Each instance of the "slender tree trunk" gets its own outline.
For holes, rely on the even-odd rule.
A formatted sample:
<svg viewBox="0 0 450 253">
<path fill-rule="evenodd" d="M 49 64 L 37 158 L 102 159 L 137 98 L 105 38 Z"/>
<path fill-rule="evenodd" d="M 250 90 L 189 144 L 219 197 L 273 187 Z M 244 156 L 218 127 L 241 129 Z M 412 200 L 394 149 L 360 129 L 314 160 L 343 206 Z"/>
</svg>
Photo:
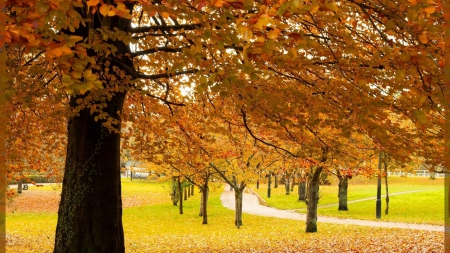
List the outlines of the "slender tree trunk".
<svg viewBox="0 0 450 253">
<path fill-rule="evenodd" d="M 294 191 L 295 184 L 296 180 L 296 177 L 294 173 L 291 177 L 291 187 L 290 191 Z"/>
<path fill-rule="evenodd" d="M 314 171 L 308 183 L 307 192 L 307 207 L 306 228 L 306 232 L 317 232 L 317 208 L 319 196 L 319 192 L 320 176 L 323 169 L 323 167 L 319 166 Z"/>
<path fill-rule="evenodd" d="M 120 135 L 112 132 L 102 126 L 102 121 L 94 121 L 94 117 L 90 113 L 90 109 L 80 110 L 79 115 L 69 119 L 68 128 L 68 142 L 63 187 L 59 207 L 54 249 L 54 253 L 99 252 L 110 252 L 117 253 L 125 251 L 122 218 L 121 183 L 120 178 Z M 121 112 L 125 95 L 124 93 L 115 93 L 111 100 L 107 102 L 108 107 L 103 110 L 111 116 L 119 120 L 117 127 L 119 131 L 121 123 L 117 112 Z M 69 102 L 73 109 L 76 105 L 76 97 L 72 97 Z"/>
<path fill-rule="evenodd" d="M 285 186 L 285 195 L 290 195 L 290 176 L 288 175 L 285 176 L 285 182 L 284 180 Z"/>
<path fill-rule="evenodd" d="M 389 211 L 389 197 L 388 182 L 387 167 L 385 164 L 385 179 L 386 195 L 386 205 L 385 214 L 388 215 Z"/>
<path fill-rule="evenodd" d="M 202 198 L 201 196 L 202 202 L 201 206 L 202 208 L 202 224 L 208 224 L 207 207 L 209 191 L 209 187 L 208 184 L 205 184 L 202 189 Z"/>
<path fill-rule="evenodd" d="M 188 188 L 184 187 L 184 200 L 187 200 L 187 196 L 188 198 L 187 193 L 187 189 Z"/>
<path fill-rule="evenodd" d="M 256 188 L 259 189 L 260 179 L 260 173 L 257 174 Z"/>
<path fill-rule="evenodd" d="M 178 183 L 178 190 L 180 195 L 179 198 L 179 203 L 180 201 L 179 208 L 179 214 L 183 214 L 183 195 L 182 186 L 180 178 L 179 177 L 177 181 Z"/>
<path fill-rule="evenodd" d="M 190 192 L 191 190 L 191 196 L 194 196 L 195 185 L 191 185 Z"/>
<path fill-rule="evenodd" d="M 190 186 L 187 186 L 186 188 L 187 194 L 186 194 L 188 198 L 191 196 Z"/>
<path fill-rule="evenodd" d="M 297 200 L 301 201 L 305 201 L 306 199 L 306 182 L 302 179 L 300 179 L 298 191 L 299 199 Z"/>
<path fill-rule="evenodd" d="M 338 210 L 341 211 L 348 211 L 347 199 L 348 193 L 348 177 L 346 176 L 338 176 L 339 182 L 338 196 L 339 200 L 339 205 Z"/>
<path fill-rule="evenodd" d="M 18 182 L 18 184 L 17 193 L 20 194 L 22 193 L 22 188 L 23 190 L 22 184 L 22 180 L 21 178 Z"/>
<path fill-rule="evenodd" d="M 201 197 L 200 204 L 199 215 L 200 217 L 203 216 L 203 206 L 204 202 L 203 197 L 204 199 L 203 190 L 200 186 Z"/>
<path fill-rule="evenodd" d="M 235 224 L 238 229 L 243 225 L 242 220 L 242 210 L 243 198 L 243 194 L 245 187 L 245 183 L 241 182 L 241 184 L 237 187 L 235 187 Z"/>
<path fill-rule="evenodd" d="M 279 183 L 279 179 L 278 174 L 274 174 L 274 188 L 278 188 Z"/>
<path fill-rule="evenodd" d="M 272 174 L 273 173 L 269 172 L 268 177 L 268 188 L 267 197 L 270 198 L 271 196 L 271 182 Z"/>
</svg>

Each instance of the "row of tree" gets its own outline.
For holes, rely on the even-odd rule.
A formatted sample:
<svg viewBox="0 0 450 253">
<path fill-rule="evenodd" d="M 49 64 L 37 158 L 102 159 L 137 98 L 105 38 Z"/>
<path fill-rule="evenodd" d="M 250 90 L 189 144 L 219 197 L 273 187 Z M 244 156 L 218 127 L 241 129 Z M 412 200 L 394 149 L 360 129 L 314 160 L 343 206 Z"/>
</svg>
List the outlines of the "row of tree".
<svg viewBox="0 0 450 253">
<path fill-rule="evenodd" d="M 388 154 L 402 163 L 418 157 L 431 166 L 442 164 L 449 168 L 448 141 L 449 90 L 444 80 L 444 21 L 442 1 L 272 0 L 186 0 L 180 1 L 114 0 L 34 0 L 28 1 L 10 0 L 0 14 L 6 25 L 0 43 L 7 53 L 7 71 L 6 108 L 9 118 L 6 143 L 7 147 L 8 178 L 27 170 L 57 171 L 64 162 L 64 175 L 54 252 L 124 252 L 120 174 L 120 148 L 132 149 L 137 160 L 156 162 L 180 171 L 186 179 L 190 175 L 204 179 L 216 172 L 240 194 L 248 182 L 246 174 L 279 163 L 276 168 L 307 168 L 309 182 L 306 192 L 308 203 L 307 233 L 317 231 L 316 210 L 320 177 L 323 170 L 359 167 L 361 161 L 367 161 L 371 149 Z M 236 226 L 241 225 L 241 218 L 236 215 Z"/>
</svg>

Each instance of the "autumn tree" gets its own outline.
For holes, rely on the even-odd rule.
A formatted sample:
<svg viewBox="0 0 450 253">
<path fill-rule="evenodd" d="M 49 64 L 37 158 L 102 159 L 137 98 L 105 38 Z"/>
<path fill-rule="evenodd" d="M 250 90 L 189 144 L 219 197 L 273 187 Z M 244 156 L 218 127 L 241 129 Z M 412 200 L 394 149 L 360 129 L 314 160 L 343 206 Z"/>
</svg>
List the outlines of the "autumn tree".
<svg viewBox="0 0 450 253">
<path fill-rule="evenodd" d="M 343 153 L 342 145 L 330 138 L 331 134 L 347 137 L 353 132 L 366 135 L 380 151 L 388 153 L 399 160 L 407 160 L 411 152 L 426 159 L 427 164 L 436 165 L 449 159 L 442 156 L 444 146 L 441 139 L 449 134 L 443 126 L 448 105 L 448 90 L 443 82 L 444 47 L 442 2 L 394 1 L 381 2 L 341 1 L 183 1 L 131 1 L 101 2 L 97 0 L 67 2 L 43 1 L 9 1 L 5 41 L 12 46 L 17 45 L 52 66 L 39 71 L 58 73 L 54 80 L 44 75 L 57 94 L 66 94 L 70 113 L 66 114 L 69 120 L 64 182 L 55 243 L 55 252 L 124 252 L 120 184 L 120 133 L 122 120 L 131 121 L 134 116 L 124 114 L 124 101 L 135 95 L 151 100 L 157 105 L 157 100 L 169 107 L 182 104 L 181 88 L 191 86 L 199 93 L 212 94 L 210 100 L 223 99 L 225 112 L 221 117 L 246 129 L 256 141 L 272 147 L 275 152 L 283 152 L 312 163 L 308 197 L 307 232 L 316 232 L 317 181 L 332 154 Z M 414 129 L 406 129 L 388 119 L 391 113 L 414 122 Z M 33 71 L 30 67 L 23 70 L 27 74 Z M 278 141 L 265 136 L 279 136 Z"/>
</svg>

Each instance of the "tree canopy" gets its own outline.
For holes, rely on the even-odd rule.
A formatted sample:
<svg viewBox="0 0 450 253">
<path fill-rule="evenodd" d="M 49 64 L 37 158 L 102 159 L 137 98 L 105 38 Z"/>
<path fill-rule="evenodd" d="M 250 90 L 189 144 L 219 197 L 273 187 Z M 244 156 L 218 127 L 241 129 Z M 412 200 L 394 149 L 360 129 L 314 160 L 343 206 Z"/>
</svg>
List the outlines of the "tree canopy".
<svg viewBox="0 0 450 253">
<path fill-rule="evenodd" d="M 87 251 L 123 252 L 119 169 L 121 134 L 126 146 L 146 155 L 141 159 L 150 159 L 162 155 L 172 162 L 176 157 L 167 157 L 169 151 L 207 166 L 208 147 L 220 152 L 219 157 L 235 150 L 224 151 L 220 140 L 243 141 L 232 136 L 247 136 L 249 144 L 298 164 L 309 164 L 316 174 L 329 167 L 344 163 L 359 164 L 366 148 L 385 153 L 398 160 L 406 162 L 417 156 L 433 167 L 450 163 L 444 149 L 448 146 L 448 114 L 450 98 L 448 86 L 444 81 L 444 18 L 442 1 L 278 0 L 185 0 L 181 1 L 163 0 L 102 0 L 76 1 L 56 0 L 32 1 L 8 0 L 2 17 L 6 24 L 6 30 L 0 44 L 8 52 L 6 97 L 10 121 L 7 137 L 9 173 L 18 173 L 24 170 L 49 170 L 60 166 L 65 155 L 64 183 L 54 252 Z M 100 230 L 114 233 L 115 237 L 97 236 Z M 107 226 L 100 225 L 97 220 L 115 220 Z M 161 138 L 174 141 L 161 145 Z M 193 150 L 205 152 L 188 155 Z M 105 209 L 114 210 L 104 215 Z"/>
</svg>

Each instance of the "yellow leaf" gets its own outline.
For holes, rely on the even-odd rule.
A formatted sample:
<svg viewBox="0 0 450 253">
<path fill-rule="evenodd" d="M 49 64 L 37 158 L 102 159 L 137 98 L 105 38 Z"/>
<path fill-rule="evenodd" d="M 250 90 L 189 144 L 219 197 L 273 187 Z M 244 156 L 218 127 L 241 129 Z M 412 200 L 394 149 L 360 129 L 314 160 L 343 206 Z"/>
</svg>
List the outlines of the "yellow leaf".
<svg viewBox="0 0 450 253">
<path fill-rule="evenodd" d="M 65 46 L 61 47 L 59 49 L 62 53 L 63 54 L 71 54 L 72 52 L 72 51 L 69 47 Z"/>
<path fill-rule="evenodd" d="M 103 16 L 107 16 L 109 11 L 110 11 L 111 8 L 112 7 L 106 4 L 105 4 L 101 6 L 99 10 L 100 12 Z"/>
<path fill-rule="evenodd" d="M 320 6 L 319 5 L 315 5 L 315 7 L 314 5 L 310 11 L 310 13 L 314 14 L 315 13 L 319 10 Z"/>
<path fill-rule="evenodd" d="M 169 18 L 170 14 L 171 13 L 166 12 L 162 12 L 161 15 L 163 18 Z"/>
<path fill-rule="evenodd" d="M 61 48 L 56 48 L 49 51 L 57 57 L 59 57 L 64 53 L 59 49 Z"/>
<path fill-rule="evenodd" d="M 429 6 L 423 10 L 426 11 L 424 12 L 431 14 L 435 12 L 435 7 L 433 6 Z"/>
<path fill-rule="evenodd" d="M 400 69 L 396 71 L 396 73 L 395 80 L 399 82 L 404 81 L 405 77 L 405 71 L 404 69 Z"/>
<path fill-rule="evenodd" d="M 92 70 L 88 69 L 84 71 L 83 76 L 86 78 L 90 78 L 93 74 L 92 75 Z"/>
<path fill-rule="evenodd" d="M 125 4 L 121 2 L 117 3 L 116 9 L 117 8 L 119 10 L 127 10 Z"/>
<path fill-rule="evenodd" d="M 217 7 L 223 7 L 224 1 L 222 0 L 215 0 L 214 2 L 214 6 Z"/>
<path fill-rule="evenodd" d="M 113 16 L 117 13 L 113 10 L 110 10 L 107 14 L 109 16 Z"/>
<path fill-rule="evenodd" d="M 422 33 L 419 37 L 420 42 L 424 44 L 426 44 L 428 41 L 428 39 L 425 33 Z"/>
<path fill-rule="evenodd" d="M 90 0 L 86 2 L 87 6 L 94 6 L 99 4 L 99 0 Z"/>
<path fill-rule="evenodd" d="M 280 33 L 280 30 L 275 28 L 276 29 L 274 29 L 269 32 L 268 31 L 267 37 L 270 39 L 276 39 Z"/>
</svg>

